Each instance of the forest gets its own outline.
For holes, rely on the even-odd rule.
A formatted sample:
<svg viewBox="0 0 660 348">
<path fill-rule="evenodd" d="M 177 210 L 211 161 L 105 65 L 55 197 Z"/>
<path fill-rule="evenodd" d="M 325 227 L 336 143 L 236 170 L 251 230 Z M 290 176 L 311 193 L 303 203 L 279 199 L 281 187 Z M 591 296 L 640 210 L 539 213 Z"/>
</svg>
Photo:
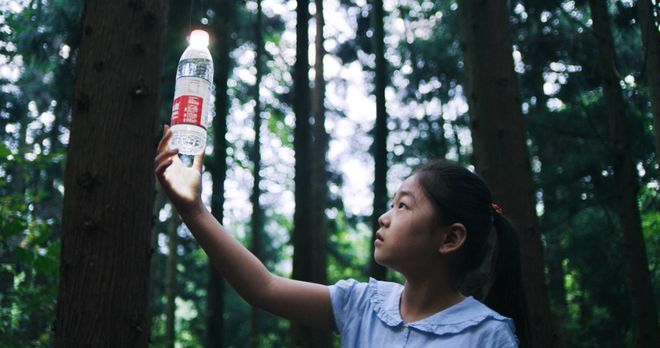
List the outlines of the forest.
<svg viewBox="0 0 660 348">
<path fill-rule="evenodd" d="M 399 184 L 421 163 L 441 157 L 463 164 L 486 180 L 494 199 L 517 228 L 526 306 L 525 347 L 660 347 L 660 158 L 660 6 L 657 0 L 115 0 L 0 0 L 0 347 L 339 347 L 338 336 L 291 323 L 247 304 L 212 266 L 155 179 L 154 157 L 165 125 L 170 123 L 177 65 L 193 29 L 207 30 L 214 64 L 212 111 L 202 173 L 202 198 L 213 215 L 276 275 L 330 285 L 342 279 L 403 281 L 401 275 L 376 264 L 372 255 L 378 216 L 386 211 Z M 485 288 L 472 294 L 480 300 L 488 295 Z"/>
</svg>

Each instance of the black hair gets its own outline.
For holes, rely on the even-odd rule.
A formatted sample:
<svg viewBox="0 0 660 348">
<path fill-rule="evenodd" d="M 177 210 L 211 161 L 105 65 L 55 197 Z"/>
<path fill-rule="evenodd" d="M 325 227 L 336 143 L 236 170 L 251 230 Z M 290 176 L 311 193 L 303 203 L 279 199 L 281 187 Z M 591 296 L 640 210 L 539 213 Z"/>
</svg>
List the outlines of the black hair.
<svg viewBox="0 0 660 348">
<path fill-rule="evenodd" d="M 492 285 L 482 293 L 473 294 L 480 300 L 497 312 L 513 319 L 516 325 L 516 332 L 522 346 L 526 346 L 528 341 L 528 325 L 525 296 L 523 292 L 519 242 L 517 233 L 511 223 L 493 203 L 491 191 L 480 177 L 459 163 L 441 159 L 430 161 L 413 171 L 422 189 L 434 205 L 439 225 L 446 226 L 460 222 L 467 230 L 465 242 L 459 251 L 458 281 L 462 281 L 470 272 L 480 267 L 490 252 L 493 256 L 494 263 L 490 265 L 490 273 L 487 278 L 492 280 Z M 495 246 L 490 246 L 489 238 L 493 229 L 497 235 Z M 482 284 L 479 288 L 488 288 Z"/>
</svg>

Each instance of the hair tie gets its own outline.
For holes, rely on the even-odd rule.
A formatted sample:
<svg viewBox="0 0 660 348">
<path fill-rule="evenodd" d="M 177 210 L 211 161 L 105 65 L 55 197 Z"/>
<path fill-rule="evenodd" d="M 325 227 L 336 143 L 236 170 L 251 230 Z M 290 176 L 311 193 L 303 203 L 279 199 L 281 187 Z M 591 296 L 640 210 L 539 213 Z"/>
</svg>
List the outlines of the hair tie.
<svg viewBox="0 0 660 348">
<path fill-rule="evenodd" d="M 499 214 L 502 214 L 503 211 L 501 207 L 500 207 L 495 203 L 491 203 L 491 208 L 496 212 Z"/>
</svg>

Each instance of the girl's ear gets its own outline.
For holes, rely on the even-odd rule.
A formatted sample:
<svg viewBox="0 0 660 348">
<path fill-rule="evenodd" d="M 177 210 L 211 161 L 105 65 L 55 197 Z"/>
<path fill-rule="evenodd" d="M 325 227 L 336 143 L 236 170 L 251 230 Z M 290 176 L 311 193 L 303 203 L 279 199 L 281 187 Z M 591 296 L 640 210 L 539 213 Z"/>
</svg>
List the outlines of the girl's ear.
<svg viewBox="0 0 660 348">
<path fill-rule="evenodd" d="M 445 229 L 442 233 L 440 244 L 437 251 L 441 254 L 449 254 L 458 250 L 464 243 L 466 239 L 467 233 L 466 229 L 463 224 L 459 223 L 455 223 L 445 228 Z"/>
</svg>

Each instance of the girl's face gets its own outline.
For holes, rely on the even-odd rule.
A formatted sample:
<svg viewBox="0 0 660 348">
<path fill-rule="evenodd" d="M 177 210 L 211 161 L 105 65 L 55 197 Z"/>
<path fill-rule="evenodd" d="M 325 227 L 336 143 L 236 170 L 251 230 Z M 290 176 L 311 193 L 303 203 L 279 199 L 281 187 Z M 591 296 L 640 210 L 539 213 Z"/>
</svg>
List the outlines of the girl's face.
<svg viewBox="0 0 660 348">
<path fill-rule="evenodd" d="M 379 227 L 375 244 L 374 259 L 380 264 L 396 270 L 404 274 L 434 266 L 440 256 L 438 250 L 441 234 L 441 228 L 438 224 L 433 205 L 421 188 L 416 176 L 413 175 L 404 181 L 395 195 L 390 210 L 379 217 Z"/>
</svg>

